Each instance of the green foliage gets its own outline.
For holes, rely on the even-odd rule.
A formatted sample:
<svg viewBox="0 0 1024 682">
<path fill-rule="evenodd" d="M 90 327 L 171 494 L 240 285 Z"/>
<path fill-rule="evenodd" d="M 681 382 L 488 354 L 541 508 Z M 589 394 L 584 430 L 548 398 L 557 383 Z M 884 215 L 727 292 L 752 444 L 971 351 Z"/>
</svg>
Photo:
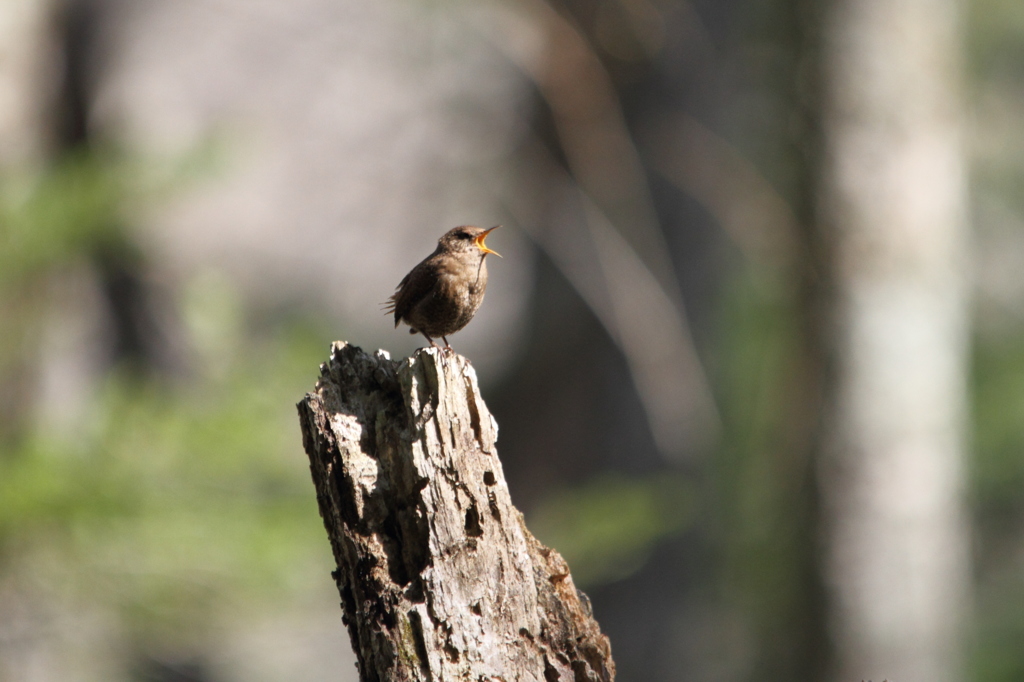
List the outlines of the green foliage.
<svg viewBox="0 0 1024 682">
<path fill-rule="evenodd" d="M 235 599 L 272 600 L 286 598 L 309 575 L 296 574 L 297 567 L 315 570 L 321 577 L 329 571 L 329 558 L 296 429 L 291 398 L 300 395 L 323 349 L 309 335 L 293 333 L 240 353 L 220 380 L 177 390 L 119 375 L 113 376 L 97 398 L 87 429 L 72 442 L 48 437 L 42 429 L 32 432 L 19 449 L 0 458 L 0 546 L 41 551 L 60 560 L 52 567 L 105 603 L 120 604 L 138 629 L 180 633 L 194 631 L 216 609 Z"/>
<path fill-rule="evenodd" d="M 70 155 L 48 172 L 6 177 L 0 187 L 0 287 L 9 286 L 19 279 L 72 260 L 102 243 L 122 239 L 120 213 L 126 192 L 126 170 L 123 164 L 109 155 L 82 152 Z"/>
<path fill-rule="evenodd" d="M 1024 679 L 1024 657 L 1020 653 L 1021 643 L 1024 639 L 1024 585 L 1016 571 L 1011 575 L 1003 575 L 983 586 L 977 599 L 980 616 L 976 635 L 976 644 L 971 661 L 971 678 L 980 682 L 1009 682 Z"/>
<path fill-rule="evenodd" d="M 647 478 L 632 478 L 607 474 L 576 488 L 555 492 L 539 504 L 528 520 L 529 527 L 541 541 L 557 549 L 570 565 L 574 581 L 583 588 L 610 582 L 628 576 L 643 566 L 658 541 L 682 531 L 694 521 L 695 494 L 691 483 L 683 476 L 662 474 Z"/>
<path fill-rule="evenodd" d="M 981 511 L 999 514 L 999 509 L 1013 514 L 1024 513 L 1024 395 L 1024 337 L 990 340 L 981 337 L 976 340 L 972 387 L 972 408 L 975 455 L 972 468 L 976 503 Z"/>
<path fill-rule="evenodd" d="M 973 118 L 972 169 L 979 268 L 970 399 L 972 424 L 971 501 L 974 541 L 976 595 L 974 647 L 970 661 L 972 678 L 981 682 L 1007 682 L 1024 679 L 1024 577 L 1021 560 L 1024 513 L 1024 328 L 1020 325 L 1020 298 L 985 271 L 995 261 L 1019 247 L 1024 198 L 1021 190 L 1024 174 L 1020 142 L 1024 137 L 1024 100 L 1020 86 L 1024 73 L 1024 4 L 1017 0 L 974 0 L 968 4 L 971 110 Z"/>
<path fill-rule="evenodd" d="M 810 614 L 808 609 L 813 590 L 807 580 L 807 559 L 815 540 L 809 533 L 811 466 L 801 446 L 806 435 L 801 431 L 808 373 L 806 352 L 800 343 L 798 301 L 748 272 L 738 272 L 722 298 L 716 381 L 723 418 L 723 440 L 712 465 L 719 560 L 718 585 L 724 602 L 743 619 L 759 644 L 752 667 L 759 680 L 788 679 L 803 665 Z"/>
<path fill-rule="evenodd" d="M 70 430 L 50 428 L 56 416 L 37 403 L 21 419 L 0 421 L 0 572 L 34 575 L 39 584 L 58 591 L 59 598 L 117 610 L 129 631 L 142 642 L 204 643 L 219 613 L 246 604 L 272 604 L 292 599 L 328 574 L 331 564 L 296 424 L 294 402 L 311 385 L 327 344 L 322 330 L 301 320 L 281 320 L 250 334 L 243 307 L 224 278 L 210 275 L 195 278 L 179 301 L 181 316 L 197 342 L 188 382 L 164 377 L 143 378 L 125 368 L 115 368 L 95 389 L 83 418 Z M 1 193 L 0 326 L 19 333 L 0 346 L 0 369 L 44 361 L 30 353 L 39 344 L 39 326 L 30 322 L 47 303 L 40 281 L 73 263 L 86 263 L 101 249 L 131 247 L 127 233 L 119 227 L 132 190 L 126 163 L 110 156 L 82 154 L 33 179 L 8 179 Z M 30 394 L 17 398 L 32 403 Z"/>
<path fill-rule="evenodd" d="M 1024 76 L 1024 43 L 1020 40 L 1024 32 L 1024 5 L 1018 0 L 973 0 L 965 6 L 969 14 L 969 58 L 975 78 L 981 82 L 1006 79 L 1018 79 Z"/>
<path fill-rule="evenodd" d="M 972 463 L 972 506 L 976 533 L 977 627 L 972 665 L 973 679 L 988 682 L 1019 680 L 1024 672 L 1024 658 L 1020 645 L 1024 631 L 1024 584 L 1018 559 L 1022 519 L 1024 515 L 1024 359 L 1024 335 L 1012 336 L 979 334 L 976 340 L 972 378 L 972 409 L 974 457 Z"/>
</svg>

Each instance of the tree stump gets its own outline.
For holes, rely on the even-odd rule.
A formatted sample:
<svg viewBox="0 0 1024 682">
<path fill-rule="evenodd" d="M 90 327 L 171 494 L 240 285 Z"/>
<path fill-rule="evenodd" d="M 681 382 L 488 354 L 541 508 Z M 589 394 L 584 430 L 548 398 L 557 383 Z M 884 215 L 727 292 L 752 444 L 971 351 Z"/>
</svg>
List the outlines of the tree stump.
<svg viewBox="0 0 1024 682">
<path fill-rule="evenodd" d="M 392 361 L 384 350 L 371 355 L 356 347 L 337 341 L 315 389 L 298 404 L 302 432 L 320 508 L 338 567 L 333 574 L 340 593 L 343 612 L 364 682 L 402 680 L 611 681 L 615 672 L 608 641 L 593 618 L 587 596 L 575 588 L 566 563 L 557 552 L 542 545 L 528 532 L 520 512 L 512 505 L 495 445 L 498 427 L 480 396 L 475 372 L 466 358 L 426 348 L 401 361 Z"/>
</svg>

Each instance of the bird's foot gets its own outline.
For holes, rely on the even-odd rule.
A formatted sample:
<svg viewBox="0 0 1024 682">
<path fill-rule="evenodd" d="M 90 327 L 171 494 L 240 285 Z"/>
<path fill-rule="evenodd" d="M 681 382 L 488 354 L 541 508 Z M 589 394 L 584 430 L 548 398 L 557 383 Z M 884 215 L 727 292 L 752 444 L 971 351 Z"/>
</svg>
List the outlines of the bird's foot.
<svg viewBox="0 0 1024 682">
<path fill-rule="evenodd" d="M 431 341 L 430 346 L 435 349 L 439 351 L 442 358 L 450 357 L 455 354 L 454 350 L 451 346 L 447 344 L 442 346 Z"/>
</svg>

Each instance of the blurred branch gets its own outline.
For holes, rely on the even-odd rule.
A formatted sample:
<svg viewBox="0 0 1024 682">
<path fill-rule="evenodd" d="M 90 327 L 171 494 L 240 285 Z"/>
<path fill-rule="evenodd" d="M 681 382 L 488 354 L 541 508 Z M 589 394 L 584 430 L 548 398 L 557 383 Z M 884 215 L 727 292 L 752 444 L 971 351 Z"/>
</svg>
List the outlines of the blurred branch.
<svg viewBox="0 0 1024 682">
<path fill-rule="evenodd" d="M 798 232 L 798 221 L 789 204 L 771 185 L 752 163 L 724 139 L 690 116 L 680 114 L 656 128 L 653 134 L 650 155 L 659 172 L 682 191 L 691 196 L 708 211 L 750 262 L 777 272 L 790 270 L 798 260 L 802 246 Z"/>
<path fill-rule="evenodd" d="M 544 177 L 552 194 L 566 205 L 577 204 L 577 209 L 552 222 L 558 229 L 541 231 L 538 219 L 524 214 L 520 205 L 510 204 L 509 209 L 521 227 L 550 258 L 571 283 L 624 354 L 656 443 L 662 454 L 676 459 L 691 449 L 710 445 L 718 436 L 720 421 L 708 381 L 694 349 L 686 319 L 630 244 L 620 236 L 596 204 L 551 157 L 539 143 L 524 148 L 530 167 Z"/>
<path fill-rule="evenodd" d="M 720 422 L 709 384 L 695 350 L 671 257 L 653 204 L 643 165 L 629 131 L 612 80 L 591 46 L 575 25 L 544 2 L 529 0 L 524 5 L 543 35 L 545 58 L 537 60 L 523 40 L 494 40 L 500 49 L 533 80 L 550 108 L 568 173 L 538 144 L 528 146 L 527 155 L 545 178 L 554 180 L 557 194 L 578 205 L 585 217 L 582 226 L 570 219 L 553 222 L 556 234 L 540 234 L 537 221 L 524 217 L 519 206 L 511 207 L 521 226 L 551 257 L 588 304 L 624 354 L 658 448 L 666 457 L 677 458 L 689 449 L 706 446 L 717 437 Z M 586 243 L 590 258 L 579 256 L 582 245 Z"/>
<path fill-rule="evenodd" d="M 646 265 L 671 300 L 680 304 L 681 297 L 670 255 L 653 203 L 643 166 L 629 130 L 612 80 L 592 46 L 575 25 L 545 2 L 531 0 L 524 3 L 545 35 L 545 56 L 541 61 L 508 50 L 504 51 L 534 82 L 550 108 L 561 148 L 575 182 L 593 199 Z"/>
</svg>

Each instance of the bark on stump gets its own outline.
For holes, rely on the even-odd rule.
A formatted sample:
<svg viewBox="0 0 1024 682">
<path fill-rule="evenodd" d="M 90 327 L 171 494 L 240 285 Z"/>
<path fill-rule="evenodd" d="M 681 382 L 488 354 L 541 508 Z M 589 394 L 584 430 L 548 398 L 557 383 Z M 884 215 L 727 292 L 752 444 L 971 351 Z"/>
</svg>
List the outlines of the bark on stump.
<svg viewBox="0 0 1024 682">
<path fill-rule="evenodd" d="M 401 361 L 392 361 L 384 350 L 370 355 L 355 346 L 335 342 L 329 363 L 322 365 L 317 388 L 298 404 L 301 426 L 320 508 L 338 567 L 333 573 L 363 682 L 400 680 L 611 681 L 615 670 L 608 641 L 593 618 L 587 597 L 575 588 L 566 563 L 558 553 L 542 545 L 527 531 L 521 513 L 513 507 L 495 446 L 497 426 L 481 398 L 474 369 L 465 358 L 426 348 Z"/>
</svg>

